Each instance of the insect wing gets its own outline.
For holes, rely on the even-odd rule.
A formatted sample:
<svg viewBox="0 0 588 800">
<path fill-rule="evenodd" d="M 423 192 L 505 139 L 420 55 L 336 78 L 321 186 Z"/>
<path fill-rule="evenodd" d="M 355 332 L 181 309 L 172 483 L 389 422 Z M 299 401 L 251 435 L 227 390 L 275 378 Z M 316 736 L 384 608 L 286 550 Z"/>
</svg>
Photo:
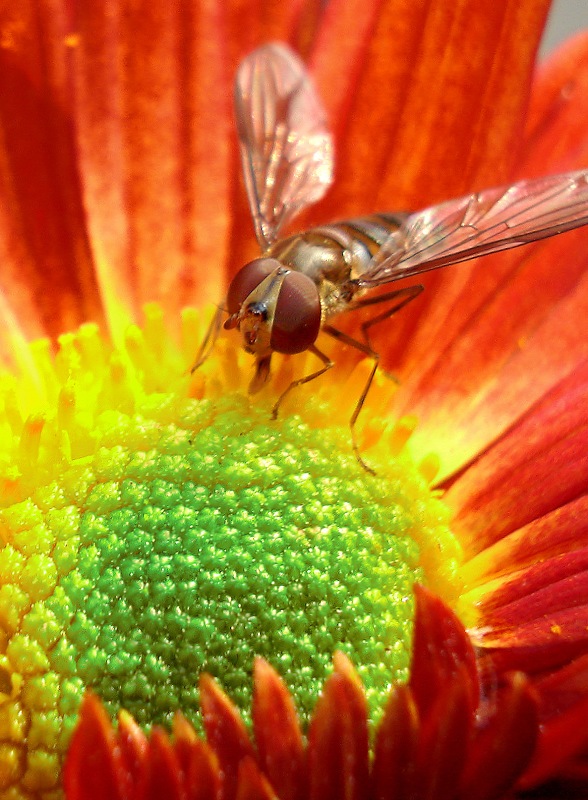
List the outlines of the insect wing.
<svg viewBox="0 0 588 800">
<path fill-rule="evenodd" d="M 588 170 L 520 182 L 509 187 L 494 188 L 434 206 L 409 216 L 403 225 L 389 237 L 359 280 L 361 285 L 374 286 L 542 239 L 588 224 Z"/>
<path fill-rule="evenodd" d="M 293 52 L 283 45 L 272 43 L 259 48 L 244 59 L 237 72 L 235 88 L 235 114 L 245 183 L 257 238 L 263 250 L 274 242 L 280 230 L 302 209 L 320 199 L 332 182 L 333 166 L 333 142 L 327 127 L 326 114 L 303 64 Z"/>
</svg>

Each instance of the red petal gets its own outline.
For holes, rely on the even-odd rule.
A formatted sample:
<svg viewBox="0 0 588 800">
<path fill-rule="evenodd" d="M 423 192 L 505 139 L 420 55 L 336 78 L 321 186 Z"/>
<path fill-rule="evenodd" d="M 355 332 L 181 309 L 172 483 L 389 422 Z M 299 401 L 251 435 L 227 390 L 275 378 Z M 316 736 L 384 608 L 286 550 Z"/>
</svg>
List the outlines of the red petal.
<svg viewBox="0 0 588 800">
<path fill-rule="evenodd" d="M 413 651 L 409 684 L 417 704 L 421 719 L 426 719 L 430 710 L 451 684 L 458 673 L 468 685 L 470 709 L 475 709 L 478 702 L 478 683 L 475 654 L 470 640 L 457 616 L 437 597 L 421 586 L 415 586 L 417 605 L 413 638 Z"/>
<path fill-rule="evenodd" d="M 149 743 L 145 735 L 133 718 L 127 712 L 121 711 L 118 718 L 118 742 L 125 766 L 130 775 L 131 783 L 134 788 L 133 798 L 145 798 L 149 782 L 150 772 Z"/>
<path fill-rule="evenodd" d="M 523 787 L 527 788 L 566 772 L 566 768 L 575 756 L 585 754 L 588 747 L 588 728 L 585 723 L 588 712 L 588 656 L 584 656 L 558 672 L 537 684 L 537 690 L 541 699 L 543 722 L 537 750 L 531 766 L 521 783 Z M 584 780 L 586 786 L 586 774 Z"/>
<path fill-rule="evenodd" d="M 482 598 L 481 603 L 485 620 L 491 625 L 490 617 L 495 614 L 499 618 L 510 618 L 522 625 L 533 619 L 559 611 L 584 608 L 586 597 L 586 583 L 588 579 L 588 546 L 572 553 L 546 560 L 541 563 L 516 573 L 499 587 Z"/>
<path fill-rule="evenodd" d="M 225 4 L 222 8 L 224 34 L 222 38 L 227 50 L 224 60 L 225 74 L 228 83 L 223 96 L 232 97 L 232 83 L 238 63 L 248 53 L 265 42 L 275 40 L 286 41 L 304 56 L 314 35 L 322 10 L 322 4 L 316 0 L 292 0 L 286 3 L 268 3 L 263 0 L 247 0 L 246 5 L 240 2 Z M 229 108 L 229 140 L 230 150 L 229 175 L 230 228 L 228 234 L 225 265 L 230 278 L 245 262 L 260 254 L 254 238 L 250 212 L 242 182 L 240 165 L 236 150 L 232 110 Z M 207 102 L 211 113 L 218 114 L 217 104 Z M 208 271 L 216 275 L 219 269 L 213 265 Z M 208 97 L 218 95 L 218 91 L 213 91 Z M 213 298 L 217 302 L 222 295 Z M 211 139 L 211 147 L 216 143 Z M 203 179 L 207 180 L 206 171 Z"/>
<path fill-rule="evenodd" d="M 588 432 L 586 428 L 585 410 L 588 402 L 588 360 L 543 398 L 511 432 L 460 477 L 446 494 L 446 502 L 457 511 L 455 525 L 467 549 L 476 552 L 510 532 L 575 499 L 585 492 L 588 469 Z M 569 322 L 576 331 L 574 338 L 579 339 L 575 320 Z M 562 331 L 562 351 L 565 347 L 565 336 Z M 503 388 L 508 397 L 510 386 Z"/>
<path fill-rule="evenodd" d="M 567 710 L 588 696 L 588 653 L 555 672 L 540 679 L 536 684 L 537 691 L 541 697 L 541 706 L 542 720 L 546 722 Z"/>
<path fill-rule="evenodd" d="M 223 800 L 233 800 L 236 792 L 239 763 L 247 756 L 254 758 L 255 756 L 246 728 L 237 709 L 217 684 L 211 676 L 205 674 L 200 677 L 200 690 L 201 712 L 208 742 L 217 756 L 223 776 L 222 795 Z"/>
<path fill-rule="evenodd" d="M 178 711 L 174 717 L 173 727 L 174 739 L 174 749 L 185 777 L 186 794 L 189 800 L 219 800 L 221 793 L 221 778 L 218 760 L 209 745 L 201 740 L 182 714 Z"/>
<path fill-rule="evenodd" d="M 374 748 L 374 761 L 372 769 L 372 793 L 375 800 L 395 800 L 409 796 L 417 776 L 417 757 L 419 738 L 419 725 L 418 712 L 410 689 L 403 685 L 393 687 L 385 709 L 383 718 L 377 730 Z"/>
<path fill-rule="evenodd" d="M 556 558 L 575 549 L 580 549 L 588 539 L 588 497 L 581 497 L 531 522 L 487 547 L 464 564 L 460 571 L 465 585 L 475 587 L 487 579 L 516 573 L 520 570 L 551 558 Z"/>
<path fill-rule="evenodd" d="M 526 679 L 521 673 L 509 675 L 507 687 L 488 699 L 489 710 L 482 711 L 482 723 L 471 748 L 462 781 L 459 797 L 465 800 L 490 800 L 504 796 L 528 765 L 536 746 L 538 727 L 537 703 Z M 485 712 L 489 716 L 484 719 Z"/>
<path fill-rule="evenodd" d="M 427 709 L 426 716 L 422 720 L 416 776 L 416 790 L 409 795 L 436 798 L 454 798 L 466 760 L 467 751 L 473 729 L 474 717 L 472 706 L 471 688 L 467 669 L 462 665 L 454 673 Z M 436 660 L 436 654 L 430 660 Z"/>
<path fill-rule="evenodd" d="M 334 658 L 335 672 L 328 678 L 315 708 L 308 732 L 309 800 L 340 800 L 343 796 L 347 800 L 362 800 L 368 796 L 368 755 L 367 706 L 362 686 L 352 666 L 346 657 L 339 653 Z"/>
<path fill-rule="evenodd" d="M 209 746 L 204 742 L 198 740 L 191 746 L 190 758 L 186 772 L 186 785 L 187 795 L 190 800 L 219 800 L 222 796 L 222 777 L 217 758 Z"/>
<path fill-rule="evenodd" d="M 98 698 L 88 691 L 81 704 L 79 714 L 80 720 L 72 737 L 64 767 L 63 778 L 64 789 L 68 800 L 126 800 L 130 795 L 130 777 L 124 766 L 116 735 L 107 714 Z"/>
<path fill-rule="evenodd" d="M 498 669 L 523 669 L 531 673 L 563 664 L 569 659 L 585 651 L 588 641 L 586 622 L 588 618 L 588 605 L 586 601 L 588 590 L 588 549 L 545 561 L 533 568 L 523 571 L 498 588 L 482 586 L 465 599 L 467 603 L 476 594 L 480 617 L 480 630 L 476 637 L 479 644 L 487 648 L 500 648 L 492 651 L 492 659 Z"/>
<path fill-rule="evenodd" d="M 253 724 L 260 765 L 272 784 L 280 800 L 301 800 L 305 796 L 306 784 L 306 760 L 302 735 L 298 718 L 292 698 L 281 678 L 264 659 L 256 658 L 254 673 Z"/>
<path fill-rule="evenodd" d="M 149 760 L 150 774 L 149 789 L 144 800 L 160 800 L 164 798 L 168 800 L 187 800 L 187 796 L 180 766 L 180 762 L 165 732 L 157 727 L 152 730 L 149 742 Z"/>
</svg>

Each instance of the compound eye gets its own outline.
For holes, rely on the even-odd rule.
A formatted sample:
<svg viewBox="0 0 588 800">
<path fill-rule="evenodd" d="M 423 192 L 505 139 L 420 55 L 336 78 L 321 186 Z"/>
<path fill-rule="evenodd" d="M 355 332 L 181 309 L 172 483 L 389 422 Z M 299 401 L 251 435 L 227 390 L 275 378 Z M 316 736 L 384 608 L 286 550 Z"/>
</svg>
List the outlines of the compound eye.
<svg viewBox="0 0 588 800">
<path fill-rule="evenodd" d="M 237 314 L 248 297 L 255 288 L 269 275 L 282 265 L 276 259 L 268 258 L 258 258 L 248 263 L 241 268 L 230 283 L 227 295 L 227 310 L 230 315 Z"/>
<path fill-rule="evenodd" d="M 314 282 L 305 274 L 292 271 L 287 274 L 280 289 L 271 331 L 271 346 L 274 351 L 287 354 L 292 354 L 302 352 L 315 342 L 320 329 L 321 317 L 321 309 L 318 291 Z"/>
</svg>

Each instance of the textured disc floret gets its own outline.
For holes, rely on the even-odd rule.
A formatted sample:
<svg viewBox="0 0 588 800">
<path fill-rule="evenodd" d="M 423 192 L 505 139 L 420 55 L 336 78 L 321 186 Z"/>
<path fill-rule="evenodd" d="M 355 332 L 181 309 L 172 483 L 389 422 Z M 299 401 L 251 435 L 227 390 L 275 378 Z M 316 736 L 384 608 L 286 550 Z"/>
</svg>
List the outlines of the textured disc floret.
<svg viewBox="0 0 588 800">
<path fill-rule="evenodd" d="M 272 423 L 267 402 L 252 405 L 242 394 L 216 390 L 208 396 L 187 378 L 173 384 L 173 368 L 154 359 L 153 370 L 139 369 L 127 353 L 104 352 L 96 363 L 70 359 L 67 380 L 55 388 L 57 412 L 27 418 L 20 429 L 20 451 L 35 464 L 3 479 L 12 497 L 0 513 L 3 546 L 0 552 L 0 692 L 0 788 L 18 787 L 24 796 L 53 789 L 85 687 L 93 688 L 113 715 L 123 706 L 145 727 L 155 722 L 169 723 L 177 708 L 196 721 L 199 673 L 214 674 L 245 711 L 250 705 L 253 656 L 263 655 L 284 677 L 304 718 L 312 709 L 336 648 L 346 653 L 359 668 L 374 715 L 391 682 L 406 675 L 409 660 L 413 583 L 429 579 L 431 560 L 423 551 L 452 552 L 442 506 L 430 496 L 425 480 L 401 459 L 380 470 L 376 478 L 367 475 L 352 454 L 348 428 L 338 422 L 318 428 L 328 400 L 305 397 L 305 418 L 293 413 Z M 33 422 L 41 430 L 34 454 L 21 443 L 34 437 Z M 67 388 L 70 416 L 58 415 Z M 83 353 L 83 341 L 69 342 L 74 352 Z M 170 371 L 168 392 L 158 386 Z"/>
</svg>

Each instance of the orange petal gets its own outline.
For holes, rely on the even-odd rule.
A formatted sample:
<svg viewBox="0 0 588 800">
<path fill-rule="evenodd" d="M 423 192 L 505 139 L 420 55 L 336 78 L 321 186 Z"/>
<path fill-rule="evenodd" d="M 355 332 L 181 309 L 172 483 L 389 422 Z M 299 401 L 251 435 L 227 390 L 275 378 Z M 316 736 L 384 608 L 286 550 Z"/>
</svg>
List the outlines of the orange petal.
<svg viewBox="0 0 588 800">
<path fill-rule="evenodd" d="M 221 793 L 221 778 L 218 760 L 209 745 L 198 737 L 194 729 L 179 711 L 174 716 L 173 728 L 174 740 L 174 749 L 184 775 L 186 797 L 190 800 L 218 800 Z"/>
<path fill-rule="evenodd" d="M 256 658 L 254 669 L 253 724 L 260 765 L 281 800 L 301 800 L 305 796 L 306 784 L 306 760 L 303 740 L 299 722 L 293 700 L 281 678 L 263 658 Z"/>
<path fill-rule="evenodd" d="M 360 681 L 347 658 L 340 653 L 334 659 L 335 672 L 326 680 L 321 696 L 317 702 L 308 732 L 309 800 L 338 800 L 342 797 L 352 800 L 365 800 L 368 790 L 368 754 L 367 705 Z"/>
<path fill-rule="evenodd" d="M 322 4 L 316 0 L 292 0 L 286 3 L 268 3 L 263 0 L 233 0 L 223 7 L 223 20 L 225 24 L 227 51 L 224 64 L 229 83 L 226 97 L 232 97 L 232 84 L 238 64 L 243 57 L 264 42 L 278 40 L 287 42 L 304 57 L 321 18 Z M 228 232 L 226 274 L 228 279 L 246 262 L 259 255 L 259 247 L 254 238 L 253 227 L 242 179 L 240 162 L 237 154 L 232 109 L 229 109 L 230 181 L 229 196 L 230 200 L 231 226 Z M 214 113 L 219 113 L 213 102 L 211 106 Z M 218 301 L 222 294 L 213 299 Z"/>
<path fill-rule="evenodd" d="M 231 49 L 229 66 L 232 74 L 240 60 L 248 53 L 265 42 L 275 40 L 287 42 L 298 51 L 304 54 L 319 22 L 322 9 L 319 0 L 291 0 L 287 3 L 268 3 L 263 0 L 232 0 L 226 4 L 225 13 L 229 45 Z"/>
<path fill-rule="evenodd" d="M 505 179 L 510 172 L 517 156 L 534 57 L 549 3 L 522 4 L 518 2 L 452 2 L 404 3 L 399 0 L 380 5 L 377 19 L 359 22 L 360 35 L 370 32 L 369 47 L 341 27 L 341 36 L 325 37 L 320 50 L 314 54 L 319 86 L 329 100 L 331 67 L 320 68 L 323 58 L 328 65 L 337 50 L 344 52 L 341 42 L 351 41 L 352 71 L 342 70 L 339 79 L 345 89 L 335 89 L 334 103 L 337 114 L 346 113 L 344 137 L 338 141 L 338 173 L 335 185 L 321 209 L 321 216 L 421 207 L 432 202 Z M 330 19 L 346 4 L 335 2 Z M 344 91 L 353 100 L 346 104 L 341 100 Z"/>
<path fill-rule="evenodd" d="M 585 109 L 588 102 L 588 32 L 584 31 L 563 44 L 540 66 L 535 77 L 525 132 L 525 140 L 520 167 L 520 175 L 531 176 L 552 173 L 585 167 L 588 156 L 588 141 Z"/>
<path fill-rule="evenodd" d="M 585 337 L 580 336 L 572 321 L 586 316 L 588 288 L 585 251 L 586 229 L 580 230 L 539 244 L 442 271 L 427 283 L 429 291 L 393 322 L 394 335 L 386 363 L 395 373 L 405 376 L 395 404 L 396 413 L 416 413 L 422 423 L 412 443 L 420 450 L 433 447 L 446 453 L 443 474 L 454 472 L 507 429 L 553 385 L 567 375 L 588 354 Z M 533 111 L 530 138 L 519 163 L 522 176 L 584 167 L 588 158 L 588 130 L 582 110 L 588 102 L 588 37 L 581 37 L 564 50 L 566 58 L 555 58 L 542 68 L 533 95 Z M 568 145 L 564 153 L 556 148 L 556 142 L 565 138 Z"/>
<path fill-rule="evenodd" d="M 75 111 L 90 233 L 109 315 L 115 321 L 121 300 L 133 310 L 145 300 L 158 299 L 173 313 L 186 304 L 217 299 L 222 293 L 223 274 L 216 266 L 224 262 L 230 215 L 229 204 L 230 135 L 229 106 L 231 76 L 225 70 L 221 3 L 177 5 L 157 0 L 144 8 L 109 4 L 81 3 L 77 19 L 78 42 L 74 50 L 76 83 Z"/>
<path fill-rule="evenodd" d="M 68 50 L 64 43 L 69 32 L 66 9 L 60 0 L 51 0 L 41 8 L 34 2 L 8 0 L 0 13 L 3 45 L 0 51 L 0 114 L 3 134 L 0 144 L 0 184 L 3 200 L 0 216 L 0 253 L 2 257 L 2 287 L 13 313 L 19 317 L 28 336 L 36 335 L 39 329 L 53 336 L 75 327 L 89 317 L 99 322 L 102 318 L 99 295 L 85 229 L 85 218 L 76 159 L 76 150 L 68 108 L 71 89 L 67 72 Z"/>
<path fill-rule="evenodd" d="M 141 792 L 146 792 L 149 782 L 150 774 L 149 743 L 145 735 L 136 722 L 128 712 L 122 710 L 118 716 L 118 742 L 125 765 L 129 772 L 132 784 L 135 789 L 137 797 L 142 797 Z"/>
<path fill-rule="evenodd" d="M 191 748 L 190 757 L 186 774 L 186 792 L 190 800 L 218 800 L 222 795 L 222 777 L 217 758 L 211 749 L 203 742 L 197 740 Z"/>
</svg>

